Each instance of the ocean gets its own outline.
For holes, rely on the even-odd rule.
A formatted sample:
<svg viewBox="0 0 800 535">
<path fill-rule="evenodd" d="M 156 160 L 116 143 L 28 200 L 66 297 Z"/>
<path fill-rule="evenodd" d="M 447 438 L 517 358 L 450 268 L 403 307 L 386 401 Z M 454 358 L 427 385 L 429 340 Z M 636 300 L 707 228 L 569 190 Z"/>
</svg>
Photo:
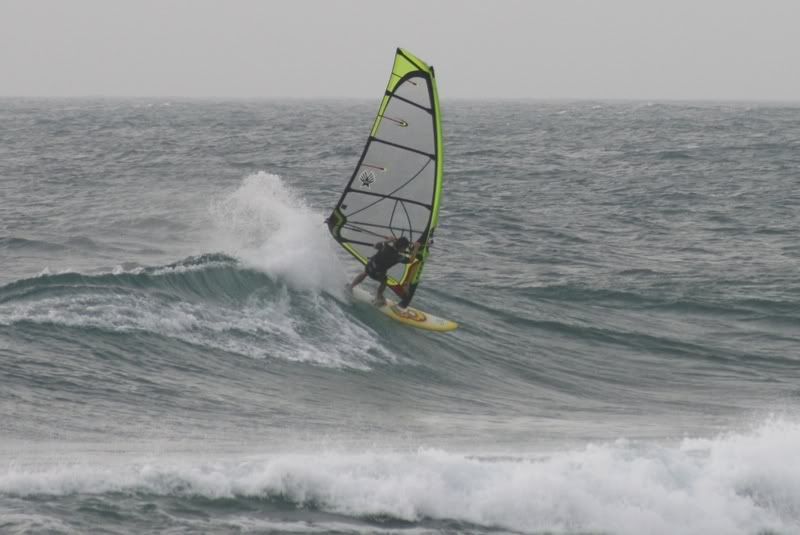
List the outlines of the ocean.
<svg viewBox="0 0 800 535">
<path fill-rule="evenodd" d="M 377 100 L 0 99 L 0 533 L 263 533 L 797 534 L 800 525 L 800 106 L 762 103 L 550 101 L 443 101 L 445 172 L 440 227 L 413 305 L 461 324 L 453 333 L 431 333 L 405 327 L 346 297 L 342 286 L 360 270 L 330 237 L 324 222 L 356 165 L 378 105 Z"/>
</svg>

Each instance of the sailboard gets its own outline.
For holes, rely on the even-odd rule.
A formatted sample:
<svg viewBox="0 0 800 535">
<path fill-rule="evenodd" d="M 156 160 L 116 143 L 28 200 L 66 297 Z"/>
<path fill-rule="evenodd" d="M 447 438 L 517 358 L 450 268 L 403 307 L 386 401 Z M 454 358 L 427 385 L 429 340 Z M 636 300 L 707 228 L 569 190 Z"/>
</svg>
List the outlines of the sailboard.
<svg viewBox="0 0 800 535">
<path fill-rule="evenodd" d="M 355 287 L 352 292 L 355 300 L 375 306 L 380 312 L 394 320 L 409 326 L 431 331 L 445 332 L 455 330 L 458 326 L 458 324 L 450 320 L 445 319 L 423 311 L 410 306 L 406 307 L 401 307 L 391 298 L 386 298 L 386 303 L 380 306 L 374 304 L 375 295 L 360 287 Z"/>
<path fill-rule="evenodd" d="M 420 246 L 416 258 L 407 264 L 398 264 L 387 271 L 387 285 L 400 299 L 399 303 L 378 308 L 407 310 L 422 277 L 438 222 L 442 190 L 443 158 L 441 116 L 434 69 L 407 50 L 398 48 L 395 55 L 392 72 L 365 146 L 354 171 L 327 221 L 330 232 L 336 241 L 363 266 L 375 252 L 375 244 L 389 237 L 406 237 L 411 243 L 419 242 Z M 442 319 L 435 330 L 454 330 L 458 324 Z M 423 328 L 425 322 L 402 322 Z M 386 314 L 396 319 L 397 314 Z"/>
</svg>

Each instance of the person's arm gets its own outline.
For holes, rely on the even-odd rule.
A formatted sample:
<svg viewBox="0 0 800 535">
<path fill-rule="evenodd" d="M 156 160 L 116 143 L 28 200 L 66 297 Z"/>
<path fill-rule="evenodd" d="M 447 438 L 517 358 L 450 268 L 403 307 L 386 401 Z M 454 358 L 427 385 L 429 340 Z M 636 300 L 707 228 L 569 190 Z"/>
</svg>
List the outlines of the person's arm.
<svg viewBox="0 0 800 535">
<path fill-rule="evenodd" d="M 413 246 L 411 252 L 409 256 L 412 262 L 417 259 L 417 255 L 421 247 L 421 243 L 418 241 L 416 241 Z"/>
<path fill-rule="evenodd" d="M 416 241 L 413 246 L 412 251 L 406 256 L 401 256 L 400 263 L 407 264 L 413 263 L 416 260 L 417 254 L 421 246 L 420 242 Z"/>
</svg>

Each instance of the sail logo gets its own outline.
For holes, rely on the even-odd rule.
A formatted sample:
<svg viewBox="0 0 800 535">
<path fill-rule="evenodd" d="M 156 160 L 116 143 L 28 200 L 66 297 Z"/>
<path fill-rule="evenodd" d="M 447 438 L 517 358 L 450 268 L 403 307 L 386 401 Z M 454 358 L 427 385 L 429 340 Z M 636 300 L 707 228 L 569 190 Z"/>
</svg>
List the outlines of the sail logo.
<svg viewBox="0 0 800 535">
<path fill-rule="evenodd" d="M 368 170 L 364 170 L 359 176 L 360 183 L 362 188 L 370 189 L 372 184 L 375 182 L 375 176 L 373 172 Z"/>
</svg>

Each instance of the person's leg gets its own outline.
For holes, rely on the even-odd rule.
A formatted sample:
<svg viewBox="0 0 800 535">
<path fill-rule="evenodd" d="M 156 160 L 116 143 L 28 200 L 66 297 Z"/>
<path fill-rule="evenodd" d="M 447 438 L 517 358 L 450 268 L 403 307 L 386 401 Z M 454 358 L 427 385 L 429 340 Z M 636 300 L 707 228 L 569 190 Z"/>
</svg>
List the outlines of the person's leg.
<svg viewBox="0 0 800 535">
<path fill-rule="evenodd" d="M 376 304 L 384 305 L 386 301 L 383 295 L 384 291 L 386 287 L 386 277 L 380 283 L 377 291 L 376 298 Z"/>
<path fill-rule="evenodd" d="M 353 288 L 359 284 L 366 278 L 367 274 L 366 272 L 362 272 L 354 279 L 350 285 L 350 289 L 352 290 Z"/>
</svg>

